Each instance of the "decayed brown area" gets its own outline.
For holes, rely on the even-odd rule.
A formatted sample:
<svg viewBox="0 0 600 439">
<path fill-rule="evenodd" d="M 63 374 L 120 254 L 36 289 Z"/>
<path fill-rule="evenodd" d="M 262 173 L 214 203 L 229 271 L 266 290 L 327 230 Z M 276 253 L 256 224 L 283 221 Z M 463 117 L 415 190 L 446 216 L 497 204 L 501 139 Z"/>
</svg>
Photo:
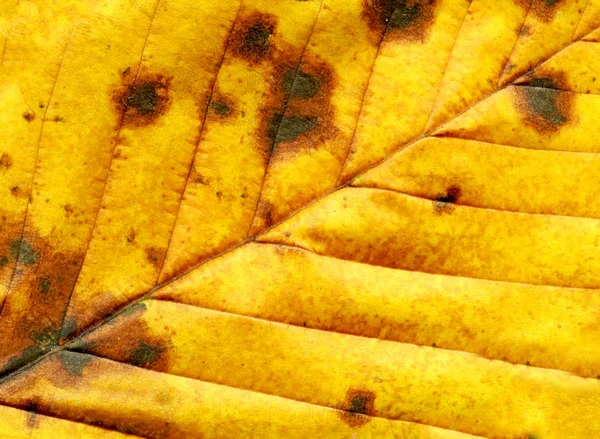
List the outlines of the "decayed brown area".
<svg viewBox="0 0 600 439">
<path fill-rule="evenodd" d="M 1 373 L 0 402 L 29 412 L 25 427 L 32 431 L 41 427 L 37 414 L 58 417 L 144 437 L 182 437 L 192 434 L 203 438 L 204 432 L 192 433 L 191 423 L 172 424 L 160 415 L 144 416 L 143 411 L 122 417 L 100 406 L 66 403 L 42 390 L 49 388 L 76 393 L 93 388 L 98 396 L 112 388 L 102 388 L 104 379 L 117 389 L 118 377 L 126 376 L 127 371 L 149 369 L 145 378 L 175 375 L 178 350 L 187 343 L 193 350 L 196 340 L 186 331 L 182 336 L 174 326 L 156 328 L 156 321 L 146 317 L 146 302 L 132 299 L 155 297 L 159 291 L 189 274 L 179 271 L 144 292 L 115 303 L 113 291 L 101 291 L 89 301 L 97 320 L 82 324 L 66 311 L 90 245 L 72 246 L 73 251 L 66 251 L 47 232 L 42 236 L 25 211 L 23 224 L 3 215 L 0 224 L 0 269 L 14 263 L 14 268 L 0 313 L 0 356 L 6 359 Z M 288 222 L 289 211 L 261 198 L 262 187 L 258 188 L 258 196 L 254 216 L 264 223 L 266 230 L 250 228 L 247 239 L 225 245 L 185 268 L 193 273 L 212 257 L 218 259 L 238 246 L 257 239 L 276 246 L 281 257 L 291 257 L 286 248 L 305 248 L 307 252 L 366 265 L 460 277 L 485 278 L 485 265 L 493 266 L 488 278 L 495 282 L 507 282 L 557 285 L 563 288 L 574 286 L 587 291 L 596 286 L 591 267 L 596 261 L 593 256 L 586 260 L 583 250 L 574 250 L 572 261 L 591 264 L 578 275 L 566 265 L 557 268 L 554 274 L 533 275 L 528 269 L 509 268 L 509 263 L 500 259 L 519 253 L 517 244 L 496 249 L 488 255 L 477 253 L 494 246 L 493 232 L 505 242 L 521 240 L 523 249 L 537 245 L 541 268 L 548 269 L 556 255 L 568 247 L 555 232 L 563 224 L 569 233 L 577 234 L 576 221 L 581 220 L 581 246 L 591 249 L 593 218 L 584 218 L 562 223 L 550 215 L 541 219 L 525 213 L 485 211 L 479 207 L 458 206 L 469 193 L 460 180 L 448 179 L 436 195 L 428 195 L 425 200 L 404 195 L 400 189 L 360 187 L 363 169 L 354 180 L 338 185 L 333 192 L 294 212 Z M 489 437 L 553 438 L 553 431 L 543 430 L 544 418 L 552 415 L 553 403 L 560 408 L 581 400 L 591 400 L 589 407 L 576 406 L 583 412 L 582 419 L 589 423 L 589 415 L 597 405 L 595 383 L 573 375 L 568 378 L 573 385 L 564 387 L 558 370 L 535 367 L 528 361 L 514 367 L 523 369 L 522 375 L 508 364 L 506 356 L 472 357 L 431 344 L 433 367 L 423 367 L 424 383 L 410 383 L 409 386 L 430 385 L 438 378 L 444 382 L 447 402 L 457 397 L 458 414 L 445 412 L 440 422 L 420 406 L 410 407 L 410 401 L 391 396 L 397 383 L 382 393 L 384 378 L 363 373 L 374 360 L 384 371 L 394 360 L 386 354 L 418 343 L 418 333 L 428 328 L 407 321 L 393 329 L 411 333 L 403 342 L 388 338 L 382 351 L 372 350 L 372 358 L 362 358 L 354 352 L 347 358 L 335 357 L 340 371 L 347 364 L 361 366 L 339 376 L 357 377 L 350 387 L 342 379 L 328 395 L 310 398 L 303 387 L 296 402 L 332 410 L 334 428 L 368 432 L 378 427 L 379 418 L 396 422 L 408 421 L 411 428 L 421 423 L 435 437 L 463 437 L 462 433 L 487 435 L 485 428 L 492 428 Z M 237 18 L 223 46 L 231 58 L 227 61 L 244 63 L 248 66 L 265 68 L 263 103 L 259 109 L 255 126 L 244 135 L 252 137 L 263 161 L 265 177 L 273 165 L 298 157 L 305 151 L 318 151 L 323 144 L 339 135 L 341 129 L 334 122 L 340 104 L 333 96 L 344 72 L 338 72 L 307 42 L 302 51 L 277 38 L 290 29 L 282 24 L 277 13 L 250 8 Z M 157 34 L 173 32 L 164 22 L 154 20 L 158 10 L 167 15 L 171 6 L 158 3 L 149 15 L 149 27 L 143 50 L 141 67 L 127 64 L 107 89 L 106 99 L 98 107 L 109 105 L 116 129 L 114 159 L 128 160 L 128 139 L 120 134 L 123 128 L 132 139 L 140 131 L 156 129 L 157 141 L 169 138 L 179 127 L 162 123 L 176 111 L 185 112 L 175 105 L 182 96 L 171 88 L 178 78 L 176 65 L 152 64 L 152 45 L 148 43 L 154 24 Z M 579 92 L 565 91 L 566 79 L 560 75 L 539 77 L 534 70 L 500 88 L 512 98 L 514 117 L 537 136 L 568 136 L 581 120 L 581 113 L 595 109 L 592 99 L 581 104 Z M 473 381 L 474 391 L 478 385 L 505 398 L 502 389 L 510 389 L 509 381 L 524 379 L 532 389 L 538 384 L 543 387 L 543 405 L 538 418 L 533 416 L 518 428 L 503 420 L 469 423 L 461 410 L 480 407 L 464 389 L 452 394 L 453 381 L 445 374 L 445 366 L 458 359 L 473 370 L 482 370 L 481 383 Z M 417 45 L 431 36 L 434 23 L 452 6 L 440 0 L 363 0 L 358 7 L 376 45 Z M 193 98 L 199 119 L 196 156 L 202 156 L 202 131 L 205 122 L 223 123 L 245 115 L 243 101 L 234 93 L 223 91 L 213 77 L 211 91 Z M 150 268 L 158 279 L 167 258 L 168 246 L 147 243 L 141 247 L 143 256 L 131 270 Z M 519 2 L 542 26 L 556 19 L 566 2 L 559 0 Z M 269 346 L 261 346 L 257 336 L 250 354 L 283 351 L 290 345 L 288 330 L 275 324 Z M 73 223 L 90 224 L 90 235 L 98 220 L 89 210 L 82 213 L 76 204 L 66 203 L 63 207 L 65 219 Z M 533 237 L 546 220 L 555 242 L 546 254 L 540 245 L 529 243 L 523 230 L 529 227 Z M 306 328 L 306 340 L 327 340 L 315 331 L 336 333 L 336 326 L 295 319 L 291 324 Z M 208 186 L 215 184 L 217 177 L 208 178 L 189 160 L 181 165 L 189 174 L 185 184 Z M 346 330 L 343 341 L 351 352 L 353 338 L 386 339 L 387 328 L 383 324 L 378 333 Z M 252 314 L 253 320 L 234 323 L 258 334 L 271 322 L 260 311 Z M 243 331 L 232 326 L 219 335 L 226 345 L 224 352 L 244 339 Z M 14 168 L 16 152 L 0 150 L 0 178 Z M 243 372 L 253 379 L 244 388 L 254 393 L 271 374 L 266 356 L 264 376 L 252 375 L 252 370 Z M 141 230 L 130 227 L 120 238 L 128 247 L 138 248 Z M 14 185 L 3 192 L 13 197 L 29 198 L 29 204 L 45 202 Z M 176 373 L 192 381 L 199 381 L 195 363 L 190 363 L 188 371 Z M 477 133 L 478 105 L 471 105 L 458 116 L 475 114 L 472 132 Z M 34 111 L 20 112 L 23 125 L 39 123 Z M 160 407 L 173 407 L 179 403 L 168 396 L 154 398 Z M 50 122 L 78 123 L 72 114 L 46 119 Z M 524 24 L 519 29 L 519 38 L 534 38 L 536 33 Z M 306 361 L 323 360 L 325 347 L 315 343 L 315 355 Z M 488 386 L 497 366 L 505 383 Z M 110 211 L 112 199 L 102 195 L 99 210 Z M 419 218 L 432 227 L 429 233 L 405 222 L 419 223 Z M 317 15 L 336 13 L 324 0 Z M 498 72 L 512 70 L 516 68 L 509 57 Z M 226 202 L 230 195 L 216 190 L 216 202 Z M 305 305 L 322 313 L 320 301 L 308 301 Z M 476 335 L 465 328 L 466 343 L 475 343 Z M 276 407 L 278 394 L 270 390 L 267 400 Z M 526 410 L 533 410 L 535 396 L 527 395 Z M 511 219 L 508 227 L 496 225 L 501 216 Z M 396 148 L 410 147 L 416 140 L 428 134 L 424 133 Z M 272 359 L 275 374 L 287 367 Z M 424 399 L 423 406 L 432 407 L 437 394 L 432 391 L 432 400 Z M 356 327 L 373 328 L 367 316 Z M 218 384 L 238 386 L 237 381 L 224 378 Z M 402 363 L 399 368 L 408 376 L 415 371 Z M 576 431 L 574 438 L 582 431 L 576 420 L 569 420 Z M 281 394 L 288 400 L 295 400 L 295 394 L 287 390 Z M 162 299 L 181 300 L 177 294 L 163 294 Z M 221 304 L 211 306 L 225 313 L 233 312 Z M 398 230 L 383 221 L 385 211 Z M 172 230 L 161 230 L 168 245 Z M 461 263 L 456 251 L 464 253 L 469 262 Z M 239 296 L 236 284 L 231 289 L 232 300 Z M 184 381 L 169 381 L 176 388 L 184 387 Z M 410 226 L 415 239 L 403 235 Z M 293 378 L 307 386 L 300 373 Z M 240 188 L 241 198 L 245 198 L 248 187 Z M 271 303 L 280 312 L 286 312 L 285 307 Z M 108 219 L 104 225 L 108 231 L 113 227 Z M 193 232 L 203 233 L 201 222 Z M 322 377 L 334 377 L 321 368 Z M 591 432 L 600 431 L 596 425 L 589 425 Z M 255 296 L 243 297 L 239 300 L 256 300 Z M 185 315 L 173 315 L 173 319 L 185 319 Z M 174 215 L 171 227 L 175 227 L 178 216 Z M 467 256 L 476 247 L 477 256 Z M 94 179 L 104 178 L 99 170 Z M 460 232 L 468 237 L 459 242 Z M 589 334 L 583 330 L 580 342 Z M 331 218 L 338 218 L 337 229 Z M 338 391 L 345 388 L 345 399 Z M 441 411 L 449 410 L 438 402 Z M 447 428 L 446 433 L 433 427 Z M 363 99 L 370 94 L 368 86 Z M 131 185 L 137 179 L 132 174 Z M 265 423 L 259 420 L 257 429 Z M 584 15 L 583 5 L 578 14 Z"/>
</svg>

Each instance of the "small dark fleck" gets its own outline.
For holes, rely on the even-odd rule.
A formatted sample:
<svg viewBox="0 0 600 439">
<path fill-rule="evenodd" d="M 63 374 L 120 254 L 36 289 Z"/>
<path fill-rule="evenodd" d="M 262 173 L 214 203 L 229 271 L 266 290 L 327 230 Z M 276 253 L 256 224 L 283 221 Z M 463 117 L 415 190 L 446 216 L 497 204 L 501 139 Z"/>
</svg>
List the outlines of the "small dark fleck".
<svg viewBox="0 0 600 439">
<path fill-rule="evenodd" d="M 51 280 L 47 277 L 45 277 L 41 279 L 39 283 L 40 289 L 40 291 L 42 295 L 46 295 L 47 294 L 49 290 L 51 285 Z"/>
<path fill-rule="evenodd" d="M 55 116 L 53 120 L 55 122 L 64 122 L 64 118 L 60 116 Z"/>
<path fill-rule="evenodd" d="M 4 255 L 5 256 L 0 257 L 0 267 L 1 267 L 5 266 L 8 262 L 8 257 Z"/>
<path fill-rule="evenodd" d="M 27 122 L 30 122 L 34 120 L 35 119 L 35 115 L 33 112 L 27 111 L 21 115 Z"/>
</svg>

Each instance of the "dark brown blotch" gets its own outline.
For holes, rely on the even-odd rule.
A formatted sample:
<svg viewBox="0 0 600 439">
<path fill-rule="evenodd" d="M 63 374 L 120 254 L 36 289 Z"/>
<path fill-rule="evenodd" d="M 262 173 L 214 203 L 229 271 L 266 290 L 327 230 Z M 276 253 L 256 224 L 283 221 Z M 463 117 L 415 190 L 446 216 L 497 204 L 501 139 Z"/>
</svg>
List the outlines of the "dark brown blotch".
<svg viewBox="0 0 600 439">
<path fill-rule="evenodd" d="M 141 127 L 153 124 L 163 115 L 164 115 L 170 106 L 169 87 L 170 89 L 171 78 L 160 74 L 150 74 L 145 73 L 139 75 L 134 79 L 127 75 L 122 76 L 122 82 L 112 94 L 112 100 L 116 109 L 120 123 L 125 127 Z"/>
<path fill-rule="evenodd" d="M 22 116 L 27 122 L 31 122 L 35 119 L 35 115 L 34 113 L 30 111 L 27 111 L 23 113 Z"/>
<path fill-rule="evenodd" d="M 34 401 L 30 401 L 25 407 L 25 411 L 29 412 L 28 413 L 27 418 L 27 427 L 31 429 L 36 428 L 38 423 L 37 420 L 37 416 L 38 410 L 37 403 Z"/>
<path fill-rule="evenodd" d="M 376 412 L 374 406 L 375 394 L 371 391 L 355 389 L 349 389 L 346 395 L 346 397 L 340 408 L 342 411 L 340 414 L 343 420 L 352 427 L 360 427 L 371 420 L 369 416 L 375 416 Z"/>
<path fill-rule="evenodd" d="M 84 354 L 71 354 L 67 352 L 61 352 L 57 354 L 57 355 L 63 369 L 68 375 L 73 376 L 82 376 L 84 370 L 87 365 L 93 361 L 94 357 L 90 355 Z"/>
<path fill-rule="evenodd" d="M 269 57 L 273 50 L 272 37 L 276 28 L 276 19 L 273 15 L 258 12 L 254 12 L 248 16 L 239 19 L 230 37 L 231 48 L 233 55 L 246 60 L 251 63 L 257 63 Z"/>
<path fill-rule="evenodd" d="M 12 158 L 6 153 L 2 153 L 0 156 L 0 170 L 5 170 L 11 167 L 13 163 Z"/>
<path fill-rule="evenodd" d="M 363 0 L 363 7 L 362 16 L 373 32 L 380 36 L 384 33 L 395 39 L 416 42 L 424 42 L 435 19 L 435 10 L 438 0 Z"/>
<path fill-rule="evenodd" d="M 460 187 L 456 185 L 453 185 L 447 188 L 446 193 L 439 194 L 435 197 L 433 201 L 434 213 L 440 214 L 447 213 L 451 213 L 454 209 L 454 205 L 458 200 L 462 194 Z"/>
<path fill-rule="evenodd" d="M 5 255 L 4 255 L 0 257 L 0 268 L 1 268 L 8 264 L 8 257 Z"/>
</svg>

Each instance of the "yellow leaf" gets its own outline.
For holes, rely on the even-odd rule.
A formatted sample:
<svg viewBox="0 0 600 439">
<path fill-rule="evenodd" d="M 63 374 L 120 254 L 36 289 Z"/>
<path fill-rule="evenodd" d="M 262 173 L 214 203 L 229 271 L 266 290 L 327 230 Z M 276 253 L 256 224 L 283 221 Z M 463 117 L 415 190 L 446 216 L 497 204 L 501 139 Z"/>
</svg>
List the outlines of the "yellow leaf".
<svg viewBox="0 0 600 439">
<path fill-rule="evenodd" d="M 600 255 L 600 219 L 598 175 L 600 0 L 237 0 L 232 2 L 168 0 L 19 0 L 0 5 L 0 433 L 0 437 L 297 438 L 575 439 L 600 437 Z"/>
</svg>

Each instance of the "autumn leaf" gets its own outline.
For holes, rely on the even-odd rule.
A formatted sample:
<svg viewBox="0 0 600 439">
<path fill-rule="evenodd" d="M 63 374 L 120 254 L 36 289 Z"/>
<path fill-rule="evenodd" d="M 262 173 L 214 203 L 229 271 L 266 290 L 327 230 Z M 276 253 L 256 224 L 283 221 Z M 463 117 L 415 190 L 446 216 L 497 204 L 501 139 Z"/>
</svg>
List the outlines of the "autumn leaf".
<svg viewBox="0 0 600 439">
<path fill-rule="evenodd" d="M 559 439 L 600 437 L 600 212 L 598 174 L 600 167 L 600 0 L 250 0 L 229 2 L 168 0 L 17 0 L 0 4 L 0 430 L 2 437 L 179 438 L 438 438 Z"/>
</svg>

